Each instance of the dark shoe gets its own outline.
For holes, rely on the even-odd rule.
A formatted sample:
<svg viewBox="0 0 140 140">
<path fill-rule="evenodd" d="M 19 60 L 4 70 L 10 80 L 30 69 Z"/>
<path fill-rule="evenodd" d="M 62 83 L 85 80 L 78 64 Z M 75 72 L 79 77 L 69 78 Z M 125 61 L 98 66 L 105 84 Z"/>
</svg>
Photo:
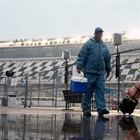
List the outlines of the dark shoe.
<svg viewBox="0 0 140 140">
<path fill-rule="evenodd" d="M 99 115 L 99 116 L 103 116 L 105 114 L 109 114 L 109 111 L 107 110 L 103 110 Z"/>
<path fill-rule="evenodd" d="M 89 112 L 85 112 L 82 114 L 86 117 L 91 117 L 91 113 Z"/>
<path fill-rule="evenodd" d="M 110 119 L 103 116 L 98 117 L 100 118 L 102 122 L 105 122 L 110 121 L 108 120 Z"/>
</svg>

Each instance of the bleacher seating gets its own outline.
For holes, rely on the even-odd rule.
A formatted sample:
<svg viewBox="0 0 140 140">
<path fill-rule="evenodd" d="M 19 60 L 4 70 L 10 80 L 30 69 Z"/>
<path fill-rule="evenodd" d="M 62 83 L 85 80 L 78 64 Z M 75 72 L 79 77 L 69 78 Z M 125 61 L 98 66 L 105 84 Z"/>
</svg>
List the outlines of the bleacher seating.
<svg viewBox="0 0 140 140">
<path fill-rule="evenodd" d="M 3 47 L 5 46 L 2 42 L 0 45 L 0 58 L 4 58 L 2 59 L 9 58 L 32 58 L 49 57 L 61 57 L 63 51 L 66 49 L 70 51 L 72 56 L 77 56 L 78 53 L 84 42 L 82 43 L 64 44 L 57 44 L 49 45 L 27 46 L 29 47 L 21 46 L 17 46 L 15 42 L 15 47 L 13 46 Z M 122 45 L 119 47 L 119 51 L 123 51 L 132 49 L 136 48 L 140 48 L 140 39 L 136 39 L 138 40 L 124 40 Z M 112 43 L 113 42 L 105 42 L 107 45 L 111 53 L 116 53 L 116 50 Z M 140 52 L 140 50 L 136 51 L 133 52 Z"/>
<path fill-rule="evenodd" d="M 64 78 L 64 72 L 65 62 L 63 59 L 59 58 L 60 59 L 49 59 L 31 60 L 33 59 L 27 60 L 15 60 L 17 59 L 11 60 L 0 60 L 0 67 L 2 67 L 2 77 L 6 76 L 5 75 L 5 72 L 8 70 L 15 72 L 15 76 L 18 77 L 18 81 L 21 81 L 26 72 L 27 74 L 28 72 L 30 82 L 32 83 L 33 82 L 38 81 L 39 77 L 39 72 L 41 72 L 41 79 L 43 83 L 47 83 L 50 77 L 53 75 L 54 71 L 58 69 L 58 75 L 62 75 L 60 77 Z M 134 55 L 122 56 L 121 57 L 121 64 L 123 64 L 120 69 L 121 73 L 121 81 L 127 80 L 128 81 L 136 81 L 140 79 L 139 72 L 136 70 L 139 68 L 139 64 L 137 63 L 135 63 L 139 61 L 139 54 L 132 54 Z M 112 57 L 112 64 L 113 68 L 111 76 L 109 77 L 107 81 L 109 81 L 116 82 L 117 80 L 115 77 L 115 57 Z M 75 60 L 76 62 L 76 57 L 71 59 L 70 59 L 68 63 L 69 65 L 74 64 Z M 72 71 L 72 68 L 75 68 L 75 65 L 71 66 L 73 67 L 69 67 L 69 71 Z M 4 78 L 2 78 L 0 83 L 4 83 Z M 134 63 L 131 65 L 126 65 L 126 63 Z M 134 58 L 132 59 L 128 59 L 132 57 Z"/>
<path fill-rule="evenodd" d="M 61 77 L 64 78 L 64 74 L 65 60 L 61 59 L 62 51 L 66 50 L 66 49 L 70 51 L 72 57 L 69 61 L 69 65 L 73 65 L 76 60 L 77 55 L 79 52 L 84 42 L 83 41 L 78 43 L 68 43 L 64 44 L 61 40 L 61 43 L 54 44 L 49 44 L 45 45 L 46 40 L 42 40 L 45 41 L 41 43 L 41 45 L 32 46 L 31 43 L 28 47 L 26 46 L 19 46 L 17 45 L 21 43 L 19 41 L 15 42 L 14 41 L 14 45 L 10 46 L 3 45 L 3 43 L 0 43 L 0 66 L 2 73 L 1 72 L 2 77 L 0 83 L 4 83 L 5 79 L 3 77 L 5 76 L 5 72 L 8 70 L 16 72 L 14 76 L 18 77 L 18 81 L 22 80 L 26 72 L 29 76 L 29 80 L 31 83 L 39 80 L 39 72 L 42 71 L 40 76 L 41 78 L 41 82 L 46 83 L 48 82 L 49 78 L 53 75 L 54 71 L 60 68 L 58 74 L 61 73 Z M 138 71 L 137 70 L 139 66 L 140 55 L 139 54 L 140 50 L 132 52 L 135 54 L 129 53 L 121 54 L 121 60 L 120 60 L 122 65 L 120 69 L 121 73 L 121 81 L 127 80 L 128 81 L 135 81 L 139 80 L 140 76 Z M 140 48 L 140 39 L 136 39 L 138 40 L 124 40 L 122 45 L 119 48 L 119 52 L 132 49 L 136 48 Z M 115 77 L 115 55 L 113 55 L 112 58 L 112 64 L 113 68 L 111 76 L 107 79 L 107 82 L 111 81 L 112 82 L 116 82 L 117 80 Z M 116 49 L 110 41 L 106 42 L 106 44 L 107 44 L 111 54 L 116 53 Z M 133 63 L 130 65 L 126 65 L 126 63 Z M 69 71 L 73 70 L 70 66 Z M 27 43 L 26 41 L 30 42 L 26 39 L 25 44 Z"/>
</svg>

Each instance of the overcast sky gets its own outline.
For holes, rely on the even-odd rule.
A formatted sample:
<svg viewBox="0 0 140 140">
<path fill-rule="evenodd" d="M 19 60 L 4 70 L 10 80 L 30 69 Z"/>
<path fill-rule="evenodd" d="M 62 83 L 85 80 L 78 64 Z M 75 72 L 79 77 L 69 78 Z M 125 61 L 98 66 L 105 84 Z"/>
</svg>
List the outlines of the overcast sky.
<svg viewBox="0 0 140 140">
<path fill-rule="evenodd" d="M 35 38 L 64 37 L 71 36 L 86 35 L 90 35 L 94 33 L 94 28 L 98 27 L 102 27 L 105 33 L 123 32 L 124 31 L 131 30 L 131 28 L 140 28 L 140 0 L 134 1 L 136 0 L 120 0 L 112 1 L 114 0 L 106 1 L 100 0 L 96 1 L 92 0 L 37 0 L 0 0 L 0 40 L 15 39 Z"/>
</svg>

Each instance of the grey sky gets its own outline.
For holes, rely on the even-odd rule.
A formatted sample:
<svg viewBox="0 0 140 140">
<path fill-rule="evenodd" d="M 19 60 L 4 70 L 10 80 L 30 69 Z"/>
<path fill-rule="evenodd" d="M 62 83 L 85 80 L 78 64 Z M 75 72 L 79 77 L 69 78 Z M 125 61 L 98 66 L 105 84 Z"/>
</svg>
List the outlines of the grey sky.
<svg viewBox="0 0 140 140">
<path fill-rule="evenodd" d="M 132 28 L 140 28 L 140 1 L 123 1 L 125 0 L 119 1 L 105 1 L 97 0 L 99 1 L 87 0 L 80 1 L 68 0 L 62 0 L 64 1 L 56 0 L 49 0 L 51 1 L 43 0 L 15 0 L 17 1 L 11 0 L 3 0 L 5 1 L 0 0 L 0 20 L 1 18 L 0 25 L 0 40 L 27 38 L 62 37 L 80 35 L 90 35 L 94 33 L 94 28 L 98 26 L 102 27 L 105 31 L 110 33 L 117 32 L 122 32 L 126 30 L 130 30 Z"/>
</svg>

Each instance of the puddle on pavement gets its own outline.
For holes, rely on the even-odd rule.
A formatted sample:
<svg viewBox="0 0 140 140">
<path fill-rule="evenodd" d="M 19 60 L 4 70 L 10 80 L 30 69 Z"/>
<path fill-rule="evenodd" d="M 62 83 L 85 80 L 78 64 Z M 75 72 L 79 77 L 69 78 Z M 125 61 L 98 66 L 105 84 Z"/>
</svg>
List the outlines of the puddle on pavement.
<svg viewBox="0 0 140 140">
<path fill-rule="evenodd" d="M 109 120 L 104 119 L 97 116 L 93 116 L 90 118 L 83 117 L 81 114 L 75 113 L 73 114 L 61 114 L 39 115 L 21 115 L 5 114 L 1 114 L 0 121 L 0 140 L 140 140 L 140 117 L 134 116 L 131 117 L 133 118 L 122 118 L 122 116 L 108 116 Z"/>
</svg>

